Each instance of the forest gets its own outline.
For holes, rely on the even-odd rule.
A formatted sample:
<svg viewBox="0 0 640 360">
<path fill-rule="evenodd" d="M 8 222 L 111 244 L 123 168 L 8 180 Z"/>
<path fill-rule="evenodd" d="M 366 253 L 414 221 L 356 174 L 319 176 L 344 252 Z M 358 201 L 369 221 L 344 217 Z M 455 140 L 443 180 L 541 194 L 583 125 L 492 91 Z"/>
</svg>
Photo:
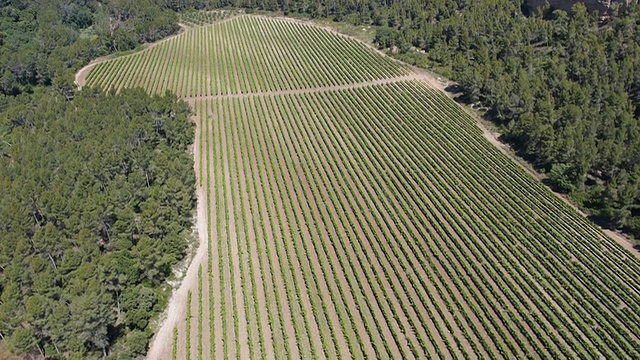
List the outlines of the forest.
<svg viewBox="0 0 640 360">
<path fill-rule="evenodd" d="M 174 12 L 149 0 L 116 0 L 108 1 L 86 0 L 58 0 L 46 1 L 24 0 L 5 0 L 0 2 L 0 94 L 10 96 L 33 92 L 37 86 L 51 86 L 63 92 L 71 90 L 74 72 L 91 60 L 114 52 L 130 50 L 145 42 L 152 42 L 172 34 L 179 30 Z M 0 103 L 5 105 L 8 100 L 4 98 Z"/>
<path fill-rule="evenodd" d="M 84 0 L 23 1 L 2 1 L 0 16 L 0 351 L 51 358 L 87 359 L 104 357 L 129 359 L 145 354 L 153 330 L 148 324 L 164 309 L 170 289 L 165 285 L 175 266 L 186 255 L 195 201 L 195 177 L 192 158 L 188 150 L 194 135 L 190 107 L 173 95 L 150 96 L 141 90 L 128 90 L 118 94 L 92 90 L 76 91 L 73 79 L 74 72 L 94 58 L 119 51 L 130 50 L 145 42 L 155 41 L 177 31 L 176 15 L 167 5 L 147 0 L 90 1 Z"/>
<path fill-rule="evenodd" d="M 141 90 L 126 90 L 117 95 L 96 90 L 86 90 L 77 94 L 72 101 L 53 91 L 33 95 L 29 101 L 12 107 L 6 111 L 0 122 L 9 133 L 0 157 L 0 219 L 0 264 L 1 274 L 0 333 L 9 340 L 10 350 L 17 353 L 40 352 L 48 356 L 63 355 L 68 358 L 90 358 L 109 353 L 112 348 L 127 359 L 145 353 L 148 340 L 152 333 L 148 326 L 150 318 L 163 309 L 167 295 L 161 286 L 171 274 L 173 266 L 185 256 L 195 198 L 193 162 L 186 148 L 193 142 L 193 125 L 189 119 L 190 107 L 172 95 L 150 97 Z"/>
<path fill-rule="evenodd" d="M 504 140 L 546 177 L 550 186 L 566 194 L 576 203 L 592 215 L 592 219 L 606 227 L 623 230 L 636 238 L 640 237 L 640 46 L 640 7 L 634 4 L 624 10 L 614 5 L 607 14 L 589 13 L 582 3 L 575 4 L 571 13 L 546 7 L 530 14 L 521 0 L 457 0 L 357 1 L 337 0 L 319 1 L 309 0 L 295 1 L 253 0 L 233 1 L 211 1 L 211 7 L 234 6 L 327 18 L 352 24 L 377 26 L 375 41 L 380 48 L 390 50 L 389 54 L 412 64 L 430 69 L 458 83 L 450 90 L 463 93 L 460 100 L 486 110 L 486 117 L 497 125 Z"/>
</svg>

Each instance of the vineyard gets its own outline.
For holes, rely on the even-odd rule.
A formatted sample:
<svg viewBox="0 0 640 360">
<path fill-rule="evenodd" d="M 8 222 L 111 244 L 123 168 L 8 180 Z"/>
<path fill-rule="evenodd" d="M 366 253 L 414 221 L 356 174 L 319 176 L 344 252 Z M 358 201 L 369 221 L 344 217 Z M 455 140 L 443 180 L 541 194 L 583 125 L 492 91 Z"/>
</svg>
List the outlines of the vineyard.
<svg viewBox="0 0 640 360">
<path fill-rule="evenodd" d="M 144 51 L 98 64 L 87 76 L 87 85 L 102 88 L 106 90 L 136 87 L 141 87 L 151 93 L 162 93 L 168 89 L 184 98 L 193 98 L 215 95 L 281 91 L 358 83 L 408 74 L 408 70 L 387 58 L 373 53 L 367 47 L 353 39 L 290 21 L 280 21 L 259 17 L 240 16 L 209 26 L 196 27 L 177 37 L 172 38 Z M 326 54 L 321 59 L 317 54 Z"/>
<path fill-rule="evenodd" d="M 185 290 L 186 308 L 168 327 L 166 341 L 155 341 L 149 358 L 283 359 L 418 358 L 640 358 L 640 261 L 546 189 L 485 139 L 473 119 L 423 76 L 350 38 L 297 22 L 242 15 L 199 26 L 141 52 L 101 63 L 92 69 L 86 85 L 112 89 L 140 86 L 151 92 L 175 91 L 192 105 L 197 126 L 195 152 L 201 204 L 206 214 L 202 260 L 190 264 L 196 280 Z"/>
</svg>

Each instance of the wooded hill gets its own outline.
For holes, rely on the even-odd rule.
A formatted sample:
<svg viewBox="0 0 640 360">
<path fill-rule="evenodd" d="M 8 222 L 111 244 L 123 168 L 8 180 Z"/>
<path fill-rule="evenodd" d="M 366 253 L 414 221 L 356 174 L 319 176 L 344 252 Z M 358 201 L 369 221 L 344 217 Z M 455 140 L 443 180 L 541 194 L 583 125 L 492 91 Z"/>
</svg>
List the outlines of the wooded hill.
<svg viewBox="0 0 640 360">
<path fill-rule="evenodd" d="M 49 1 L 23 0 L 0 0 L 0 85 L 0 94 L 9 95 L 34 92 L 34 87 L 52 85 L 56 88 L 67 91 L 73 87 L 72 81 L 75 71 L 93 59 L 113 52 L 131 50 L 141 43 L 155 41 L 174 33 L 179 30 L 174 13 L 150 0 L 114 0 L 108 1 L 86 0 L 53 0 Z"/>
<path fill-rule="evenodd" d="M 193 126 L 189 118 L 190 108 L 171 95 L 150 97 L 141 90 L 126 90 L 117 95 L 84 89 L 71 101 L 51 92 L 37 95 L 28 103 L 11 108 L 0 122 L 10 126 L 9 143 L 0 156 L 0 216 L 2 220 L 0 248 L 1 281 L 0 330 L 13 351 L 19 353 L 41 351 L 50 356 L 63 355 L 70 358 L 86 358 L 109 353 L 112 348 L 132 357 L 145 353 L 148 340 L 152 333 L 147 327 L 150 318 L 163 309 L 167 295 L 160 287 L 170 275 L 176 262 L 184 257 L 191 224 L 195 180 L 192 158 L 186 150 L 193 140 Z"/>
<path fill-rule="evenodd" d="M 117 51 L 133 49 L 141 43 L 158 40 L 179 30 L 174 12 L 166 4 L 147 0 L 84 1 L 80 0 L 27 1 L 1 1 L 0 16 L 0 198 L 0 347 L 15 353 L 58 358 L 83 359 L 106 356 L 130 359 L 145 353 L 152 332 L 148 322 L 163 309 L 167 299 L 166 281 L 176 263 L 185 256 L 195 198 L 193 162 L 187 148 L 194 136 L 189 107 L 172 95 L 150 97 L 142 90 L 128 90 L 116 95 L 94 90 L 76 91 L 72 75 L 90 59 Z"/>
</svg>

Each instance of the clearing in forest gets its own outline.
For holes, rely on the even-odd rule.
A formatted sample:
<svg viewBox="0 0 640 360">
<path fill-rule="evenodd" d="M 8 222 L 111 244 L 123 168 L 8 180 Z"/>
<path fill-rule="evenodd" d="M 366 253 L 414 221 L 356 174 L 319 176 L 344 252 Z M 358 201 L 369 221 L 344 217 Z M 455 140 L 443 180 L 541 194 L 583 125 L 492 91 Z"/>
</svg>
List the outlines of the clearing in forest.
<svg viewBox="0 0 640 360">
<path fill-rule="evenodd" d="M 640 262 L 555 196 L 492 145 L 462 109 L 420 75 L 351 38 L 298 22 L 252 16 L 235 16 L 210 25 L 191 28 L 184 33 L 141 52 L 98 64 L 89 74 L 87 85 L 111 89 L 140 86 L 151 92 L 173 91 L 191 103 L 194 111 L 201 248 L 171 306 L 169 315 L 150 350 L 149 358 L 285 359 L 386 358 L 640 358 Z"/>
</svg>

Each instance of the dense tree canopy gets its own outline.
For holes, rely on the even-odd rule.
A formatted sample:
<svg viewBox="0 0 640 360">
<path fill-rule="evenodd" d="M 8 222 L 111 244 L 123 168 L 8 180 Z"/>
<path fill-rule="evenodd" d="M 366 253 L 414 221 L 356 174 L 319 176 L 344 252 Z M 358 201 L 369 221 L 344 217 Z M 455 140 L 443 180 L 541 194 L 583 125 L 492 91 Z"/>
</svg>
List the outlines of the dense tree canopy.
<svg viewBox="0 0 640 360">
<path fill-rule="evenodd" d="M 72 81 L 74 72 L 91 59 L 114 52 L 132 49 L 141 43 L 155 41 L 179 30 L 171 3 L 158 0 L 0 0 L 0 340 L 0 348 L 19 354 L 42 354 L 48 357 L 84 359 L 107 355 L 116 358 L 132 358 L 145 352 L 152 330 L 148 328 L 149 320 L 163 308 L 167 298 L 162 286 L 175 263 L 184 257 L 194 201 L 194 176 L 191 157 L 186 151 L 193 138 L 189 107 L 171 95 L 151 97 L 139 90 L 126 91 L 118 95 L 92 90 L 76 94 Z"/>
<path fill-rule="evenodd" d="M 141 43 L 155 41 L 179 30 L 174 12 L 166 8 L 163 0 L 49 0 L 45 1 L 29 0 L 1 0 L 0 15 L 0 94 L 15 95 L 24 92 L 32 92 L 34 86 L 53 84 L 56 88 L 70 89 L 74 72 L 92 59 L 112 52 L 132 49 Z"/>
<path fill-rule="evenodd" d="M 116 95 L 85 89 L 71 101 L 54 91 L 20 97 L 0 118 L 0 127 L 5 134 L 0 155 L 0 332 L 15 353 L 43 352 L 47 355 L 74 358 L 90 358 L 117 350 L 119 356 L 130 359 L 145 349 L 152 330 L 148 329 L 149 319 L 162 308 L 165 295 L 160 287 L 171 273 L 172 268 L 185 254 L 193 207 L 195 178 L 191 156 L 186 150 L 194 138 L 189 107 L 172 95 L 150 97 L 140 90 L 128 90 Z"/>
</svg>

